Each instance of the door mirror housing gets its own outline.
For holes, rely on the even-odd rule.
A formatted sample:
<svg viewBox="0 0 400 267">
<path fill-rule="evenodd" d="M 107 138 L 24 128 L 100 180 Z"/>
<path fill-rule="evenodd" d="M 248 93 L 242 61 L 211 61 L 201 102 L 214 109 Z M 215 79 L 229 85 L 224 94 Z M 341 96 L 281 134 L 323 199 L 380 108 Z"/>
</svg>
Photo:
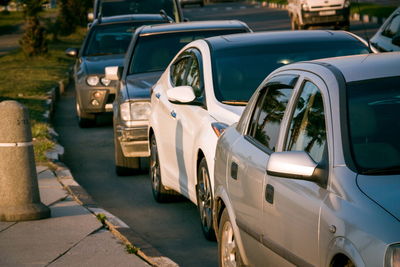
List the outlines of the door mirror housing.
<svg viewBox="0 0 400 267">
<path fill-rule="evenodd" d="M 65 50 L 65 54 L 70 57 L 77 58 L 79 53 L 79 49 L 75 48 L 69 48 Z"/>
<path fill-rule="evenodd" d="M 318 165 L 309 155 L 307 152 L 301 151 L 286 151 L 284 152 L 276 152 L 271 154 L 267 164 L 267 174 L 269 175 L 287 178 L 297 179 L 311 181 L 316 182 L 320 182 L 317 176 L 314 175 Z"/>
<path fill-rule="evenodd" d="M 400 47 L 400 33 L 396 34 L 392 39 L 392 44 L 393 44 Z"/>
<path fill-rule="evenodd" d="M 122 75 L 123 67 L 119 66 L 108 66 L 110 67 L 105 67 L 105 78 L 109 80 L 119 81 L 121 79 Z"/>
<path fill-rule="evenodd" d="M 180 104 L 187 104 L 193 102 L 196 98 L 192 87 L 190 86 L 178 86 L 167 90 L 167 96 L 169 101 L 173 103 Z"/>
</svg>

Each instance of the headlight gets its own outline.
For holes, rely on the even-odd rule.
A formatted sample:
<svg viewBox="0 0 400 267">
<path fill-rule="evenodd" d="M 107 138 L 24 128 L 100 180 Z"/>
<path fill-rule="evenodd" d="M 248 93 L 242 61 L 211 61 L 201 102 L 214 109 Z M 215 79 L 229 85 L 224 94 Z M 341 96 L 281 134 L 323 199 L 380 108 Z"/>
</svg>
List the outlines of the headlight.
<svg viewBox="0 0 400 267">
<path fill-rule="evenodd" d="M 350 6 L 350 0 L 346 0 L 344 4 L 344 7 L 347 8 Z"/>
<path fill-rule="evenodd" d="M 307 3 L 303 3 L 305 4 L 302 4 L 302 9 L 305 11 L 309 11 L 309 9 L 310 9 L 308 4 Z"/>
<path fill-rule="evenodd" d="M 96 86 L 99 82 L 99 77 L 97 76 L 88 76 L 86 80 L 87 84 L 91 86 Z"/>
<path fill-rule="evenodd" d="M 150 115 L 151 110 L 151 106 L 150 102 L 124 102 L 120 107 L 120 111 L 122 120 L 126 121 L 137 120 L 147 120 Z"/>
<path fill-rule="evenodd" d="M 385 259 L 385 267 L 400 267 L 400 244 L 394 244 L 396 245 L 392 245 L 387 249 Z"/>
<path fill-rule="evenodd" d="M 105 86 L 109 86 L 111 82 L 111 80 L 107 79 L 104 77 L 101 78 L 101 83 Z"/>
</svg>

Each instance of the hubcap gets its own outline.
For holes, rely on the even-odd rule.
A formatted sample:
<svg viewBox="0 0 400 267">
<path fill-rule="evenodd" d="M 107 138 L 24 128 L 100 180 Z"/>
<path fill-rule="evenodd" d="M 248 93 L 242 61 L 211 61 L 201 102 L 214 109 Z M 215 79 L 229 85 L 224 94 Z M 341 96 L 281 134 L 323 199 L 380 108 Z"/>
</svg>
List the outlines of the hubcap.
<svg viewBox="0 0 400 267">
<path fill-rule="evenodd" d="M 159 167 L 157 146 L 154 139 L 152 139 L 151 148 L 150 166 L 151 174 L 152 184 L 154 191 L 157 191 L 158 187 L 159 189 L 160 177 L 160 167 Z"/>
<path fill-rule="evenodd" d="M 228 220 L 223 226 L 222 232 L 221 245 L 221 252 L 222 266 L 227 267 L 234 267 L 238 266 L 237 260 L 236 257 L 236 250 L 237 252 L 236 243 L 234 238 L 233 229 L 231 224 Z"/>
<path fill-rule="evenodd" d="M 203 166 L 201 169 L 201 175 L 199 178 L 198 190 L 199 204 L 199 210 L 202 224 L 205 230 L 208 231 L 212 226 L 212 201 L 211 186 L 209 182 L 209 177 L 207 169 Z"/>
</svg>

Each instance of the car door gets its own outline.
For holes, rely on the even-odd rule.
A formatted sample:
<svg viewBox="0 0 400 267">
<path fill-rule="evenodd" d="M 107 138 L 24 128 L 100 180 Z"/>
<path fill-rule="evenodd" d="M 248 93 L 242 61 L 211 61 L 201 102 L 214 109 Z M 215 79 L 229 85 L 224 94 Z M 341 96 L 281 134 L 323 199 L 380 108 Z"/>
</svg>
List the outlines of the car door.
<svg viewBox="0 0 400 267">
<path fill-rule="evenodd" d="M 196 141 L 205 124 L 209 122 L 209 117 L 205 101 L 203 75 L 203 65 L 200 51 L 194 48 L 190 48 L 184 52 L 188 57 L 187 73 L 182 81 L 183 82 L 178 84 L 192 87 L 196 97 L 195 101 L 193 103 L 183 104 L 172 104 L 172 108 L 176 115 L 175 120 L 176 126 L 175 147 L 177 162 L 177 168 L 179 171 L 179 186 L 180 192 L 195 202 L 196 198 L 195 189 L 197 173 L 196 172 L 196 159 L 197 151 Z"/>
<path fill-rule="evenodd" d="M 156 85 L 153 92 L 156 100 L 152 108 L 157 117 L 155 122 L 158 126 L 158 130 L 156 134 L 157 143 L 159 148 L 159 152 L 161 171 L 163 174 L 163 181 L 164 185 L 178 191 L 179 187 L 178 177 L 179 177 L 178 163 L 176 143 L 178 123 L 173 105 L 168 99 L 167 94 L 167 90 L 173 86 L 177 86 L 182 85 L 186 77 L 188 68 L 190 61 L 190 57 L 186 54 L 181 54 L 170 67 L 169 72 L 169 77 L 164 77 L 161 82 L 161 84 Z"/>
<path fill-rule="evenodd" d="M 285 109 L 298 76 L 288 75 L 282 75 L 270 80 L 260 92 L 246 128 L 243 134 L 232 146 L 230 155 L 227 161 L 227 186 L 229 194 L 236 217 L 236 222 L 240 230 L 242 239 L 250 264 L 256 266 L 265 266 L 265 250 L 260 242 L 263 228 L 262 216 L 264 187 L 266 164 L 269 156 L 275 149 L 281 123 Z"/>
<path fill-rule="evenodd" d="M 269 175 L 265 176 L 263 207 L 263 231 L 262 244 L 289 262 L 298 266 L 320 266 L 319 239 L 328 240 L 330 239 L 319 236 L 320 224 L 322 224 L 319 219 L 320 210 L 324 200 L 327 196 L 326 184 L 317 184 L 313 182 L 302 180 L 285 178 Z M 325 85 L 318 77 L 308 74 L 307 78 L 303 80 L 299 92 L 294 97 L 292 108 L 286 113 L 288 118 L 286 125 L 286 130 L 281 132 L 283 151 L 306 151 L 317 164 L 323 169 L 323 173 L 327 175 L 328 171 L 328 151 L 327 132 L 329 103 L 329 98 L 323 95 L 320 88 L 326 89 Z M 329 231 L 321 231 L 320 235 L 328 235 Z"/>
</svg>

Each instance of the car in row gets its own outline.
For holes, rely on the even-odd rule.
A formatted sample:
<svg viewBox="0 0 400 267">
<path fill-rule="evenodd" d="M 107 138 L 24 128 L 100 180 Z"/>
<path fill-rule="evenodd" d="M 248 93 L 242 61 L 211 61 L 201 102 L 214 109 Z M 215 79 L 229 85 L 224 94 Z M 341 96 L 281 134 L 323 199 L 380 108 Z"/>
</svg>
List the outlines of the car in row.
<svg viewBox="0 0 400 267">
<path fill-rule="evenodd" d="M 112 111 L 113 103 L 115 99 L 116 91 L 116 83 L 110 80 L 105 78 L 104 68 L 107 66 L 122 66 L 124 61 L 125 54 L 128 48 L 135 30 L 139 27 L 143 25 L 166 23 L 170 23 L 170 20 L 164 16 L 157 14 L 136 14 L 134 15 L 123 15 L 104 18 L 100 18 L 94 21 L 87 34 L 80 49 L 74 48 L 67 49 L 66 54 L 77 59 L 73 70 L 73 77 L 75 88 L 76 109 L 78 121 L 80 127 L 88 127 L 94 125 L 96 121 L 96 115 Z"/>
<path fill-rule="evenodd" d="M 400 51 L 400 5 L 389 17 L 383 24 L 379 29 L 375 35 L 371 39 L 370 43 L 380 51 L 385 52 Z"/>
<path fill-rule="evenodd" d="M 159 78 L 171 60 L 181 48 L 192 41 L 218 35 L 251 32 L 250 28 L 243 22 L 231 20 L 229 21 L 209 21 L 151 25 L 138 28 L 134 33 L 123 66 L 113 66 L 105 69 L 106 79 L 116 83 L 116 95 L 113 105 L 113 119 L 115 154 L 115 166 L 117 175 L 126 175 L 131 174 L 133 170 L 141 168 L 141 158 L 150 156 L 148 133 L 148 120 L 151 109 L 150 102 L 150 90 Z"/>
<path fill-rule="evenodd" d="M 258 87 L 238 122 L 227 129 L 218 141 L 215 158 L 215 189 L 213 213 L 215 230 L 218 234 L 219 266 L 226 266 L 368 266 L 395 267 L 400 266 L 400 207 L 398 203 L 400 183 L 400 122 L 397 117 L 400 110 L 400 53 L 384 53 L 332 58 L 291 64 L 275 70 Z"/>
<path fill-rule="evenodd" d="M 251 96 L 266 75 L 281 66 L 294 62 L 336 56 L 345 56 L 357 54 L 368 54 L 372 52 L 365 41 L 348 32 L 323 31 L 286 31 L 282 32 L 272 32 L 252 33 L 218 36 L 195 41 L 187 45 L 176 55 L 152 89 L 151 104 L 151 112 L 149 122 L 150 158 L 150 176 L 154 200 L 161 202 L 168 201 L 175 192 L 186 197 L 198 206 L 202 231 L 207 239 L 215 239 L 212 215 L 214 192 L 214 158 L 218 138 L 226 127 L 238 121 Z M 266 137 L 265 142 L 271 141 Z"/>
</svg>

